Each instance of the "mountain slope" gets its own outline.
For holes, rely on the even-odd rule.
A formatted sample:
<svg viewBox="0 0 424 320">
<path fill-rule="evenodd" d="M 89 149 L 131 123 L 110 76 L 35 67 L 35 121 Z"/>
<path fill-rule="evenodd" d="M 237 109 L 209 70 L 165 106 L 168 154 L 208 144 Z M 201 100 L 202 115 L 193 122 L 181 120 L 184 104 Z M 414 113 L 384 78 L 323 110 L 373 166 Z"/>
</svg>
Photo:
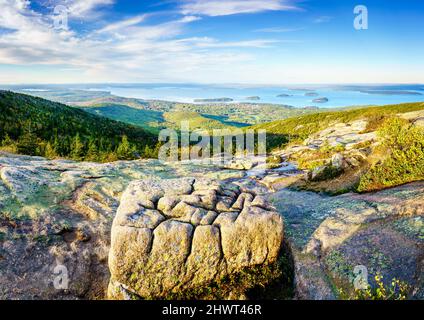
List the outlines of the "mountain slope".
<svg viewBox="0 0 424 320">
<path fill-rule="evenodd" d="M 268 142 L 270 147 L 278 147 L 290 141 L 294 141 L 298 142 L 308 138 L 311 135 L 330 126 L 335 123 L 347 123 L 356 120 L 362 119 L 367 120 L 368 124 L 366 131 L 369 132 L 374 131 L 380 127 L 386 119 L 398 114 L 417 111 L 424 110 L 424 102 L 408 103 L 375 107 L 356 108 L 352 109 L 337 111 L 327 111 L 305 115 L 257 125 L 250 127 L 257 130 L 266 130 L 268 135 Z"/>
<path fill-rule="evenodd" d="M 171 128 L 180 129 L 182 121 L 188 121 L 191 130 L 198 130 L 196 129 L 204 130 L 223 129 L 225 128 L 230 129 L 235 127 L 226 124 L 216 119 L 208 118 L 201 114 L 195 112 L 176 111 L 172 112 L 167 112 L 162 115 L 166 121 L 166 125 Z"/>
<path fill-rule="evenodd" d="M 156 143 L 155 136 L 141 128 L 94 115 L 81 110 L 40 98 L 6 91 L 0 91 L 0 139 L 4 150 L 32 155 L 38 155 L 50 157 L 65 157 L 77 160 L 84 160 L 101 161 L 133 158 L 135 154 L 148 155 L 143 153 L 146 146 L 153 147 Z"/>
<path fill-rule="evenodd" d="M 150 110 L 138 109 L 124 105 L 113 104 L 109 105 L 95 107 L 85 107 L 81 109 L 92 114 L 109 118 L 114 120 L 119 121 L 144 128 L 147 131 L 158 134 L 160 128 L 160 124 L 164 121 L 162 113 L 154 110 Z"/>
</svg>

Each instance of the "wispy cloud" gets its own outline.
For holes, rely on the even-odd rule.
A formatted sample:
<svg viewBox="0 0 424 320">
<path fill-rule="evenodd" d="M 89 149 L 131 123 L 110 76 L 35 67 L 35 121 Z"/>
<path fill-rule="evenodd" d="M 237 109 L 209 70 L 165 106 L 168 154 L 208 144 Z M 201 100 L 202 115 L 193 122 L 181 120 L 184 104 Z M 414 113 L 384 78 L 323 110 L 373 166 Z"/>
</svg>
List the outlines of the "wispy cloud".
<svg viewBox="0 0 424 320">
<path fill-rule="evenodd" d="M 102 6 L 106 6 L 114 4 L 114 0 L 67 0 L 69 1 L 65 1 L 65 5 L 67 5 L 69 9 L 69 11 L 72 16 L 79 17 L 87 17 L 95 12 L 96 9 Z"/>
<path fill-rule="evenodd" d="M 115 0 L 34 0 L 39 3 L 44 7 L 53 8 L 60 5 L 66 7 L 70 18 L 89 20 L 96 18 L 99 14 L 99 8 L 104 8 L 113 5 L 115 2 Z"/>
<path fill-rule="evenodd" d="M 274 11 L 297 10 L 297 8 L 292 0 L 230 0 L 226 1 L 216 0 L 185 0 L 181 6 L 181 12 L 184 14 L 189 14 L 211 16 L 223 16 L 237 14 L 254 13 L 268 11 Z"/>
<path fill-rule="evenodd" d="M 249 40 L 243 41 L 232 41 L 228 42 L 224 41 L 219 41 L 213 38 L 205 37 L 200 38 L 190 38 L 179 40 L 176 42 L 189 44 L 193 47 L 200 48 L 267 48 L 272 47 L 272 45 L 283 41 L 280 40 L 260 39 Z"/>
<path fill-rule="evenodd" d="M 183 17 L 180 21 L 184 23 L 188 23 L 196 21 L 201 20 L 201 18 L 197 16 L 193 16 L 187 15 Z"/>
<path fill-rule="evenodd" d="M 109 32 L 120 30 L 124 28 L 127 28 L 139 24 L 147 18 L 147 14 L 144 14 L 133 17 L 114 23 L 110 24 L 103 28 L 97 31 L 100 33 Z"/>
</svg>

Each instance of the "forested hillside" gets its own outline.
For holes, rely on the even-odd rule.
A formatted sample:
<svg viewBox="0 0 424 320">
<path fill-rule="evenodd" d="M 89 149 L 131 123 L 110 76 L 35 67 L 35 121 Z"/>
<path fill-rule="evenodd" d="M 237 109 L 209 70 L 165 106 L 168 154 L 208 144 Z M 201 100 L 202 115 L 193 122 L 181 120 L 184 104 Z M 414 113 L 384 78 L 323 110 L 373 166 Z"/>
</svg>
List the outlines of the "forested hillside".
<svg viewBox="0 0 424 320">
<path fill-rule="evenodd" d="M 164 121 L 162 112 L 151 110 L 138 109 L 124 105 L 115 104 L 113 105 L 108 105 L 96 107 L 80 107 L 85 111 L 96 115 L 101 116 L 133 125 L 141 127 L 146 130 L 157 135 L 159 132 L 161 127 L 161 123 Z"/>
<path fill-rule="evenodd" d="M 156 136 L 138 127 L 94 115 L 81 110 L 40 98 L 6 91 L 0 91 L 0 138 L 2 150 L 23 154 L 44 156 L 50 158 L 57 158 L 62 157 L 77 160 L 102 161 L 111 161 L 155 156 Z"/>
</svg>

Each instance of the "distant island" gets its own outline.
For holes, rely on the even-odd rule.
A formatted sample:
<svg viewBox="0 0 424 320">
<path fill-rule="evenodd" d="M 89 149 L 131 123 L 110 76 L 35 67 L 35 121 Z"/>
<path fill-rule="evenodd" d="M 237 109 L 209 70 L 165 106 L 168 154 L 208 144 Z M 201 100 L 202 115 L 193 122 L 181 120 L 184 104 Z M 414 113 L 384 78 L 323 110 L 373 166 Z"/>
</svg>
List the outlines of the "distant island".
<svg viewBox="0 0 424 320">
<path fill-rule="evenodd" d="M 247 97 L 244 99 L 248 100 L 257 101 L 262 99 L 258 96 L 249 96 L 251 97 Z"/>
<path fill-rule="evenodd" d="M 285 97 L 289 97 L 292 95 L 286 94 L 282 93 L 284 94 L 280 94 L 276 96 L 280 98 Z"/>
<path fill-rule="evenodd" d="M 325 103 L 329 102 L 329 99 L 325 97 L 321 97 L 323 98 L 318 98 L 313 100 L 314 103 Z"/>
<path fill-rule="evenodd" d="M 195 99 L 194 102 L 197 103 L 207 103 L 224 102 L 230 102 L 235 101 L 231 98 L 223 97 L 224 98 L 220 98 L 202 99 Z"/>
<path fill-rule="evenodd" d="M 318 93 L 314 92 L 309 92 L 305 93 L 305 96 L 310 97 L 314 97 L 320 95 Z"/>
<path fill-rule="evenodd" d="M 423 95 L 422 93 L 414 91 L 395 90 L 362 90 L 359 92 L 363 93 L 372 94 L 391 95 Z"/>
</svg>

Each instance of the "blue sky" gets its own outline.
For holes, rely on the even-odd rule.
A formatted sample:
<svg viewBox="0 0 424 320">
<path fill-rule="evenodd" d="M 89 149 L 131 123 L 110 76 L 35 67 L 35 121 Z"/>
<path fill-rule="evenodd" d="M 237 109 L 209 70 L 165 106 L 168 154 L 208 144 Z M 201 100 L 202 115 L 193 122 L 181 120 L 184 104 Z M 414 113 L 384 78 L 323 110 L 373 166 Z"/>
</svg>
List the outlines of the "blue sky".
<svg viewBox="0 0 424 320">
<path fill-rule="evenodd" d="M 424 0 L 393 1 L 389 0 L 160 0 L 0 0 L 0 83 L 83 83 L 106 82 L 168 82 L 277 84 L 306 83 L 424 83 Z M 365 5 L 368 10 L 369 25 L 367 30 L 356 30 L 353 23 L 355 16 L 353 10 L 356 5 Z"/>
</svg>

